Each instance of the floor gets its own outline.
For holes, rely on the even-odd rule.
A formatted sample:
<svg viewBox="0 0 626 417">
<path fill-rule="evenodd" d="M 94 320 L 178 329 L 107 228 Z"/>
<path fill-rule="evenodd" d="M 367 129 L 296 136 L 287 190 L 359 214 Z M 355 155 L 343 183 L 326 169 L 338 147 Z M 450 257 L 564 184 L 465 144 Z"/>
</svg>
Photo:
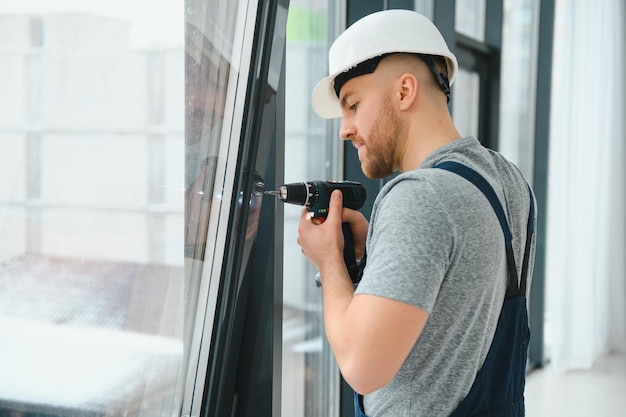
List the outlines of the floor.
<svg viewBox="0 0 626 417">
<path fill-rule="evenodd" d="M 565 373 L 557 373 L 548 366 L 531 372 L 527 376 L 525 396 L 526 400 L 526 417 L 558 417 L 562 416 L 573 417 L 591 416 L 596 417 L 626 417 L 626 355 L 609 355 L 599 359 L 590 371 L 577 371 Z"/>
</svg>

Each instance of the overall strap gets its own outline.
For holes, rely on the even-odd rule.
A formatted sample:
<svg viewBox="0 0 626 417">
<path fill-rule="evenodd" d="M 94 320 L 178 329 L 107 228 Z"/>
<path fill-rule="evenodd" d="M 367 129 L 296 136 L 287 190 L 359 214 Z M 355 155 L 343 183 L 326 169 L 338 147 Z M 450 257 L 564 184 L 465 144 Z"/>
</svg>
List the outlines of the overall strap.
<svg viewBox="0 0 626 417">
<path fill-rule="evenodd" d="M 534 234 L 535 230 L 534 220 L 535 214 L 534 198 L 531 189 L 529 185 L 528 186 L 530 201 L 530 207 L 529 216 L 527 224 L 527 230 L 525 248 L 524 257 L 522 265 L 520 288 L 520 293 L 523 288 L 525 294 L 527 284 L 528 268 L 531 249 L 532 238 Z"/>
<path fill-rule="evenodd" d="M 500 223 L 504 235 L 506 250 L 508 270 L 508 281 L 505 299 L 520 295 L 525 296 L 526 292 L 527 278 L 530 247 L 534 228 L 534 200 L 529 187 L 531 205 L 527 227 L 528 232 L 526 242 L 525 252 L 522 267 L 522 277 L 518 287 L 517 271 L 512 243 L 512 234 L 509 227 L 504 210 L 493 188 L 485 178 L 472 169 L 458 162 L 452 161 L 443 161 L 433 167 L 446 170 L 461 176 L 475 185 L 485 196 L 491 204 Z"/>
</svg>

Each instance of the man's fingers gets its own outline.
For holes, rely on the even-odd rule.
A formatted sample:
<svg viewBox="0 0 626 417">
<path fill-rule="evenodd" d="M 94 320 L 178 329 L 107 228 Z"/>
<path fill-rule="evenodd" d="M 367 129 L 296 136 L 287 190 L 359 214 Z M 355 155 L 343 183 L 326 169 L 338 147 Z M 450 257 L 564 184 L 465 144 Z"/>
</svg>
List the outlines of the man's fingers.
<svg viewBox="0 0 626 417">
<path fill-rule="evenodd" d="M 331 194 L 331 198 L 329 204 L 329 217 L 331 216 L 334 218 L 339 218 L 339 222 L 341 220 L 342 210 L 342 206 L 343 206 L 342 202 L 343 196 L 341 190 L 336 190 Z"/>
</svg>

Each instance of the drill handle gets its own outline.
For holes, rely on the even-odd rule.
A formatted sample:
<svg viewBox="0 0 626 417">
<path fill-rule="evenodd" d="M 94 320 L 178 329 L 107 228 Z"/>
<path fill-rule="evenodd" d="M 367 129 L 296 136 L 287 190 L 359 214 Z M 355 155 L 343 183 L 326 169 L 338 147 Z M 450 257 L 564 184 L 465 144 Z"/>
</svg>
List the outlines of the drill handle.
<svg viewBox="0 0 626 417">
<path fill-rule="evenodd" d="M 345 222 L 342 225 L 342 230 L 344 238 L 344 247 L 343 251 L 344 261 L 348 270 L 351 279 L 355 287 L 360 279 L 359 272 L 360 274 L 360 265 L 356 260 L 354 240 L 350 225 L 349 223 Z"/>
</svg>

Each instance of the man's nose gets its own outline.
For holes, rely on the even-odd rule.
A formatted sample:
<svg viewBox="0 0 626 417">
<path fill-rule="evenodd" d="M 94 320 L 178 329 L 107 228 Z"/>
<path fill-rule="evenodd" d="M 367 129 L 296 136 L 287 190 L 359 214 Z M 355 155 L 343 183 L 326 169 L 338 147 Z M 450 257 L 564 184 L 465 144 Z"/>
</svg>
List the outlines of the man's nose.
<svg viewBox="0 0 626 417">
<path fill-rule="evenodd" d="M 342 140 L 351 140 L 355 134 L 356 130 L 353 123 L 348 119 L 350 118 L 343 117 L 340 132 L 340 136 Z"/>
</svg>

